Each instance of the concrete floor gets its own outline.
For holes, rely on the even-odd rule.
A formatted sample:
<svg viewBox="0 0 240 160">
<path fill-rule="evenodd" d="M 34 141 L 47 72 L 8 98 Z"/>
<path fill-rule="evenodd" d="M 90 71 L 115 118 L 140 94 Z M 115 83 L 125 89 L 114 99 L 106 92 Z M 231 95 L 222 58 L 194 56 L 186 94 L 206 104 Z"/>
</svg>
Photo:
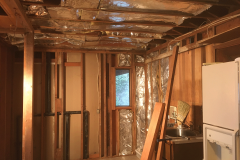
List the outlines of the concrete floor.
<svg viewBox="0 0 240 160">
<path fill-rule="evenodd" d="M 94 160 L 139 160 L 136 155 L 132 155 L 130 156 L 125 156 L 117 157 L 107 158 L 103 158 L 99 159 L 101 158 L 93 159 Z"/>
</svg>

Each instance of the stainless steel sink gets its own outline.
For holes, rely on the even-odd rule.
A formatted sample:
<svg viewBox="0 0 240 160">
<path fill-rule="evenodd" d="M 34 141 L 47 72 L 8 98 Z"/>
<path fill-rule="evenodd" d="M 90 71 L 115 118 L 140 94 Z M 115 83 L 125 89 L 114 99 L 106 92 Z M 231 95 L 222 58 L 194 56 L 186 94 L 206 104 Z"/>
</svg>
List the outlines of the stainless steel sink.
<svg viewBox="0 0 240 160">
<path fill-rule="evenodd" d="M 190 137 L 197 136 L 197 134 L 191 130 L 189 129 L 188 129 L 180 128 L 182 129 L 178 128 L 168 128 L 166 131 L 166 135 L 170 136 L 171 137 Z"/>
</svg>

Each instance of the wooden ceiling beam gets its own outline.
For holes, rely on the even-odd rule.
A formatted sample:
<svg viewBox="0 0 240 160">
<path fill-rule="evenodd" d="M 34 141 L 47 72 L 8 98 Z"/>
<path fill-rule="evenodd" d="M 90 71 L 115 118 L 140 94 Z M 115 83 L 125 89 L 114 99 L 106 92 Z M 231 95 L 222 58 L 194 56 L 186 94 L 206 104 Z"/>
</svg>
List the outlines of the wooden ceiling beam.
<svg viewBox="0 0 240 160">
<path fill-rule="evenodd" d="M 137 54 L 142 55 L 146 53 L 146 51 L 144 50 L 103 50 L 87 49 L 77 49 L 61 48 L 52 48 L 54 47 L 49 48 L 45 47 L 47 48 L 41 47 L 35 47 L 34 50 L 36 52 L 74 52 L 78 53 L 76 52 L 83 53 L 100 53 L 113 54 L 117 54 L 121 53 L 126 54 Z"/>
<path fill-rule="evenodd" d="M 236 3 L 232 3 L 227 0 L 220 1 L 218 0 L 166 0 L 168 1 L 183 2 L 187 2 L 197 4 L 207 4 L 219 6 L 236 6 Z"/>
<path fill-rule="evenodd" d="M 12 29 L 0 28 L 0 33 L 9 33 L 22 34 L 26 32 L 28 30 L 20 28 L 19 28 L 15 30 L 16 29 Z"/>
<path fill-rule="evenodd" d="M 94 20 L 88 20 L 74 19 L 76 20 L 71 19 L 57 18 L 49 18 L 38 16 L 28 16 L 28 18 L 33 19 L 50 20 L 59 20 L 75 22 L 88 22 L 95 23 L 92 25 L 108 25 L 106 24 L 113 25 L 138 25 L 155 26 L 161 26 L 170 27 L 187 28 L 196 28 L 195 26 L 189 25 L 177 25 L 172 23 L 162 22 L 145 21 L 130 21 L 118 22 L 110 21 Z"/>
<path fill-rule="evenodd" d="M 112 9 L 102 8 L 98 9 L 90 8 L 76 8 L 79 9 L 90 11 L 101 11 L 117 13 L 137 14 L 157 15 L 165 16 L 169 16 L 186 17 L 194 17 L 194 15 L 193 14 L 180 11 L 170 10 L 156 10 L 138 9 L 133 9 L 135 10 L 129 9 Z M 21 3 L 27 5 L 37 5 L 46 6 L 63 7 L 59 5 L 50 5 L 45 3 L 41 3 L 29 2 L 22 1 Z M 64 7 L 67 8 L 72 8 L 70 7 Z"/>
<path fill-rule="evenodd" d="M 0 2 L 6 3 L 2 5 L 7 5 L 7 7 L 9 7 L 13 15 L 15 16 L 17 23 L 21 25 L 29 31 L 33 32 L 33 30 L 34 30 L 30 21 L 27 17 L 25 12 L 23 8 L 21 2 L 20 4 L 19 0 L 3 0 Z"/>
<path fill-rule="evenodd" d="M 127 30 L 120 29 L 116 30 L 108 29 L 76 29 L 76 31 L 74 32 L 81 31 L 98 31 L 103 32 L 101 31 L 116 32 L 133 33 L 137 33 L 152 34 L 162 34 L 164 33 L 159 33 L 148 31 L 131 30 L 129 30 L 125 29 Z M 60 28 L 46 26 L 35 26 L 35 30 L 50 29 L 62 29 Z"/>
</svg>

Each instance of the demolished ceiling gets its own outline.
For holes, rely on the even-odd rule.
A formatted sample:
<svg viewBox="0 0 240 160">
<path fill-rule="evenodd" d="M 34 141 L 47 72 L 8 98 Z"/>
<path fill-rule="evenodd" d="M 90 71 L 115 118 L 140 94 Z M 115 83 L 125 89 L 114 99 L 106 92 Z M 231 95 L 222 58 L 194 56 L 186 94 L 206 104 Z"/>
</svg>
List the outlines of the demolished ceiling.
<svg viewBox="0 0 240 160">
<path fill-rule="evenodd" d="M 184 20 L 196 16 L 209 9 L 212 6 L 208 4 L 197 4 L 189 2 L 180 2 L 165 0 L 83 0 L 65 0 L 59 1 L 59 5 L 49 6 L 44 4 L 42 0 L 28 0 L 29 3 L 23 3 L 23 6 L 35 30 L 34 43 L 36 47 L 41 47 L 85 49 L 123 50 L 147 50 L 148 44 L 154 40 L 159 40 L 163 43 L 170 39 L 175 39 L 174 35 L 167 38 L 167 32 L 171 30 L 174 27 L 182 27 Z M 4 37 L 21 50 L 23 47 L 23 35 L 19 34 L 9 34 Z M 195 28 L 190 25 L 185 28 Z M 36 3 L 38 5 L 32 5 Z M 215 2 L 216 0 L 211 0 Z"/>
</svg>

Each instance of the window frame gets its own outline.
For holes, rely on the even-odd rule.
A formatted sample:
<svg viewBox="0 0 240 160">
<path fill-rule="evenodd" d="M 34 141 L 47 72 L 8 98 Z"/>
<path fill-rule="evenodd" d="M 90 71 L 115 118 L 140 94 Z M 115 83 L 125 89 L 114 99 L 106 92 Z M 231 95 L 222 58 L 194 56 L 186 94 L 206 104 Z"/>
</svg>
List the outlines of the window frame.
<svg viewBox="0 0 240 160">
<path fill-rule="evenodd" d="M 114 70 L 114 104 L 113 102 L 115 110 L 126 109 L 132 109 L 132 89 L 131 91 L 132 85 L 132 71 L 131 67 L 116 67 Z M 129 70 L 129 106 L 116 106 L 116 70 Z"/>
</svg>

